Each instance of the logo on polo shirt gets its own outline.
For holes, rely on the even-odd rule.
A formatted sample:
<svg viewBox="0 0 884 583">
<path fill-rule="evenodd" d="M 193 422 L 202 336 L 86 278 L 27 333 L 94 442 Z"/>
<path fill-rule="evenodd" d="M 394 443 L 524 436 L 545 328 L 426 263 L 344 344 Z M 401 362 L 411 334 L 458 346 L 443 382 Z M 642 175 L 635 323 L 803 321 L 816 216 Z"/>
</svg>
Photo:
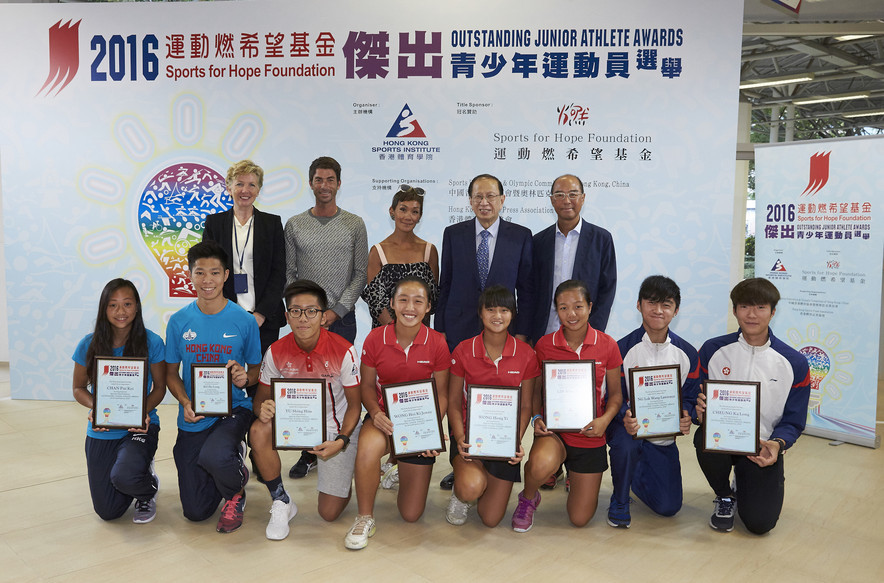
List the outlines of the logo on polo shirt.
<svg viewBox="0 0 884 583">
<path fill-rule="evenodd" d="M 183 333 L 182 338 L 186 341 L 190 341 L 194 340 L 197 336 L 197 335 L 192 329 L 188 329 L 187 331 Z"/>
<path fill-rule="evenodd" d="M 722 372 L 725 376 L 727 376 L 731 373 L 731 369 L 728 367 L 723 367 Z"/>
</svg>

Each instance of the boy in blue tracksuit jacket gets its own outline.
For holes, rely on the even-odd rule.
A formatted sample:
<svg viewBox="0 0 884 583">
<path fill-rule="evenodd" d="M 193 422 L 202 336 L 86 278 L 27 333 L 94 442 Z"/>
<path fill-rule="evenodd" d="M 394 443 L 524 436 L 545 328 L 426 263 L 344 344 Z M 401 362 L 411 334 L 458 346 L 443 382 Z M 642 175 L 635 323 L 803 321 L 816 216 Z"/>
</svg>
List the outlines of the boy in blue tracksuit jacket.
<svg viewBox="0 0 884 583">
<path fill-rule="evenodd" d="M 742 281 L 734 287 L 730 295 L 739 328 L 737 332 L 709 340 L 700 349 L 699 381 L 704 384 L 706 380 L 735 380 L 760 382 L 760 453 L 756 456 L 733 455 L 703 451 L 701 432 L 696 432 L 695 443 L 699 465 L 716 495 L 714 512 L 710 519 L 710 527 L 726 533 L 733 529 L 735 509 L 749 532 L 762 535 L 774 528 L 781 512 L 784 498 L 784 479 L 783 454 L 798 438 L 805 427 L 810 390 L 808 362 L 802 355 L 774 336 L 769 327 L 780 296 L 775 286 L 763 277 Z M 697 401 L 697 419 L 701 422 L 707 398 L 701 394 Z M 731 467 L 734 471 L 734 489 L 730 481 Z"/>
</svg>

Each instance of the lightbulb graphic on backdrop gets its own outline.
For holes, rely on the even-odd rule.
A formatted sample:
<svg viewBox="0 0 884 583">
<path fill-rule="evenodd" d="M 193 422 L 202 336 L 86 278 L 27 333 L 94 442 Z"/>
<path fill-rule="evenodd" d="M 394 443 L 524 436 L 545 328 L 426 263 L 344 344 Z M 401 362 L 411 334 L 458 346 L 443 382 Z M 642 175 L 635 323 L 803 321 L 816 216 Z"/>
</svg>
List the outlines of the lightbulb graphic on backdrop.
<svg viewBox="0 0 884 583">
<path fill-rule="evenodd" d="M 191 285 L 184 272 L 187 268 L 187 253 L 190 247 L 201 240 L 206 216 L 227 210 L 231 207 L 230 198 L 225 195 L 225 181 L 223 176 L 215 170 L 202 164 L 186 162 L 167 166 L 150 179 L 142 192 L 138 209 L 139 230 L 144 243 L 167 277 L 169 298 L 196 297 Z"/>
</svg>

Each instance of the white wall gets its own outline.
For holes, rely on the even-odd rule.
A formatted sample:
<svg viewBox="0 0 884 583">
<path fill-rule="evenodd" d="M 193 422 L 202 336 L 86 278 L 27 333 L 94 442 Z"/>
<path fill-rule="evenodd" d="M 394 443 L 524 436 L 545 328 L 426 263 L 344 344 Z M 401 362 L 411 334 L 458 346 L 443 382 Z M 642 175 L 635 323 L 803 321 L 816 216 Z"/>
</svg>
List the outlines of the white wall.
<svg viewBox="0 0 884 583">
<path fill-rule="evenodd" d="M 8 336 L 6 282 L 5 244 L 0 236 L 0 362 L 9 362 L 9 340 Z M 0 229 L 2 229 L 3 219 L 2 196 L 0 196 Z M 0 176 L 0 194 L 2 194 L 2 176 Z"/>
</svg>

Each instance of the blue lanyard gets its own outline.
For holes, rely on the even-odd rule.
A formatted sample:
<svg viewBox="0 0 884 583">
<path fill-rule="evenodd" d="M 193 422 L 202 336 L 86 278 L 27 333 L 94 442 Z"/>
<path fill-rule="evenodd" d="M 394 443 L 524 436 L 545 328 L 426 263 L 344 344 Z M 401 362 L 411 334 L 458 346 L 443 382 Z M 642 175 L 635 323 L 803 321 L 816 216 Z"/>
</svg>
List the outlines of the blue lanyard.
<svg viewBox="0 0 884 583">
<path fill-rule="evenodd" d="M 243 267 L 244 255 L 247 247 L 251 232 L 254 221 L 254 215 L 250 218 L 249 227 L 247 232 L 247 236 L 245 241 L 242 253 L 240 253 L 238 245 L 238 229 L 235 223 L 234 226 L 234 233 L 237 255 L 239 259 L 239 268 L 241 273 L 243 271 Z M 236 217 L 234 215 L 234 221 L 236 221 Z"/>
</svg>

